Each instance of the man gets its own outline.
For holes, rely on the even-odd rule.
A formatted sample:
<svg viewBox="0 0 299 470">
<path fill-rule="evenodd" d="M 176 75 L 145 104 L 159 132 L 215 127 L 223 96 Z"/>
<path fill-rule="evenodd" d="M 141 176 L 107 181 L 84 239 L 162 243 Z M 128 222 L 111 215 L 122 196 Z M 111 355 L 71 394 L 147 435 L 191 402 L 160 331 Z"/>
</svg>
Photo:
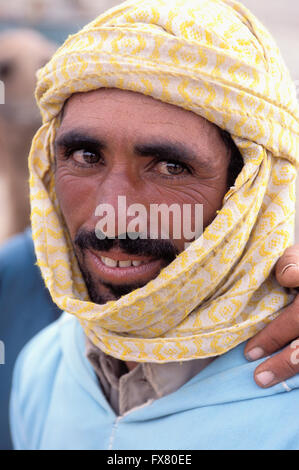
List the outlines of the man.
<svg viewBox="0 0 299 470">
<path fill-rule="evenodd" d="M 240 4 L 230 1 L 130 1 L 106 13 L 68 40 L 39 75 L 37 96 L 45 123 L 34 139 L 30 160 L 33 234 L 38 262 L 53 299 L 67 314 L 35 338 L 22 352 L 17 363 L 11 402 L 12 430 L 16 447 L 25 449 L 220 448 L 298 448 L 299 429 L 293 411 L 298 401 L 298 377 L 266 389 L 258 388 L 250 376 L 257 364 L 245 362 L 242 343 L 260 330 L 294 299 L 292 294 L 279 286 L 273 275 L 274 264 L 291 241 L 294 212 L 294 185 L 298 152 L 298 112 L 295 90 L 273 41 L 254 17 Z M 176 237 L 175 216 L 167 238 L 152 236 L 152 207 L 175 204 L 181 209 L 203 205 L 203 235 L 191 239 L 184 233 Z M 116 215 L 115 223 L 99 227 L 99 216 L 112 208 Z M 196 218 L 190 210 L 191 230 L 196 226 Z M 144 215 L 132 224 L 137 209 Z M 125 197 L 127 206 L 119 206 L 119 197 Z M 296 344 L 292 359 L 297 362 Z"/>
</svg>

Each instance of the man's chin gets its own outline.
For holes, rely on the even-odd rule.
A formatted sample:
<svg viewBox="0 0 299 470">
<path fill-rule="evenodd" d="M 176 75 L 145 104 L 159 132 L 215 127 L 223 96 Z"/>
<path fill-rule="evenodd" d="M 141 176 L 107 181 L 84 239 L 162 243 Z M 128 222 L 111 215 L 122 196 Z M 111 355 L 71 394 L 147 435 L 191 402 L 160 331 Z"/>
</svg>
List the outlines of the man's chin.
<svg viewBox="0 0 299 470">
<path fill-rule="evenodd" d="M 146 285 L 151 279 L 145 282 L 125 283 L 119 284 L 106 282 L 98 277 L 93 275 L 83 266 L 79 264 L 81 272 L 85 282 L 89 296 L 91 301 L 97 304 L 104 304 L 110 301 L 114 301 L 131 292 Z"/>
<path fill-rule="evenodd" d="M 135 290 L 144 286 L 144 283 L 140 284 L 113 285 L 108 283 L 100 282 L 100 287 L 95 286 L 95 285 L 85 281 L 87 286 L 88 291 L 91 301 L 97 304 L 104 304 L 110 301 L 114 301 L 119 299 L 123 296 Z"/>
<path fill-rule="evenodd" d="M 137 267 L 125 268 L 104 266 L 102 261 L 89 250 L 85 250 L 84 256 L 77 256 L 78 263 L 86 285 L 91 301 L 97 304 L 104 304 L 108 302 L 117 300 L 135 290 L 145 286 L 149 282 L 154 279 L 160 274 L 161 270 L 173 261 L 173 259 L 157 259 Z"/>
</svg>

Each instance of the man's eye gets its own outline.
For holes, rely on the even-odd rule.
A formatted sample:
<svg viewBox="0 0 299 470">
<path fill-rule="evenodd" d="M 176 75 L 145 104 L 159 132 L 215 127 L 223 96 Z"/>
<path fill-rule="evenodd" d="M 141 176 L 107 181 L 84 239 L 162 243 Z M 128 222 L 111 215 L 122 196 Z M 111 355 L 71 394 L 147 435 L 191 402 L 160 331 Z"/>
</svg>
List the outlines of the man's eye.
<svg viewBox="0 0 299 470">
<path fill-rule="evenodd" d="M 80 164 L 94 164 L 99 162 L 100 158 L 100 156 L 94 153 L 87 150 L 81 149 L 72 152 L 72 157 L 74 161 Z"/>
<path fill-rule="evenodd" d="M 164 175 L 169 176 L 177 176 L 188 172 L 188 170 L 185 165 L 179 163 L 163 161 L 158 163 L 156 167 L 159 172 Z"/>
</svg>

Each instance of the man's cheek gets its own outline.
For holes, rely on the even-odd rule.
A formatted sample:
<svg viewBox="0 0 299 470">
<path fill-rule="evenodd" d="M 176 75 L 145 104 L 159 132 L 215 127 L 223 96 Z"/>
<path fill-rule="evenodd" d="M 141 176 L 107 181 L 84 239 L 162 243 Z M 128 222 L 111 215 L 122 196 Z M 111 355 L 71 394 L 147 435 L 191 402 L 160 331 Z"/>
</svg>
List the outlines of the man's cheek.
<svg viewBox="0 0 299 470">
<path fill-rule="evenodd" d="M 91 227 L 90 223 L 94 217 L 96 202 L 95 198 L 93 195 L 93 189 L 84 178 L 80 178 L 69 175 L 57 173 L 55 183 L 57 196 L 59 205 L 72 238 L 75 236 L 79 228 L 83 225 Z"/>
</svg>

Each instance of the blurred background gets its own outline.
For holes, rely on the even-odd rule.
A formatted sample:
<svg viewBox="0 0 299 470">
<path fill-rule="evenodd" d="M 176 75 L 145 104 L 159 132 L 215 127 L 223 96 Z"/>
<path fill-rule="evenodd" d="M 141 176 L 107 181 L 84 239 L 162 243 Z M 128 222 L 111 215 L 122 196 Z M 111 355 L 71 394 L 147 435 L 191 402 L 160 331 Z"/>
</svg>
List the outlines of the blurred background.
<svg viewBox="0 0 299 470">
<path fill-rule="evenodd" d="M 71 34 L 77 31 L 85 24 L 110 7 L 121 2 L 114 0 L 0 0 L 0 79 L 5 85 L 5 104 L 0 104 L 0 246 L 13 235 L 22 232 L 29 224 L 29 205 L 27 160 L 32 138 L 41 123 L 39 113 L 34 100 L 35 78 L 36 71 L 46 63 L 59 45 Z"/>
<path fill-rule="evenodd" d="M 68 35 L 75 32 L 106 9 L 120 3 L 118 0 L 0 0 L 0 78 L 5 84 L 6 97 L 4 105 L 0 105 L 0 245 L 13 234 L 21 232 L 29 223 L 29 215 L 27 158 L 32 137 L 40 124 L 39 116 L 33 97 L 36 70 L 45 64 L 57 46 L 64 41 Z M 299 2 L 292 0 L 244 0 L 243 3 L 250 8 L 272 33 L 281 49 L 293 77 L 299 87 Z M 299 243 L 299 190 L 298 192 L 298 214 L 296 226 L 296 239 Z"/>
</svg>

